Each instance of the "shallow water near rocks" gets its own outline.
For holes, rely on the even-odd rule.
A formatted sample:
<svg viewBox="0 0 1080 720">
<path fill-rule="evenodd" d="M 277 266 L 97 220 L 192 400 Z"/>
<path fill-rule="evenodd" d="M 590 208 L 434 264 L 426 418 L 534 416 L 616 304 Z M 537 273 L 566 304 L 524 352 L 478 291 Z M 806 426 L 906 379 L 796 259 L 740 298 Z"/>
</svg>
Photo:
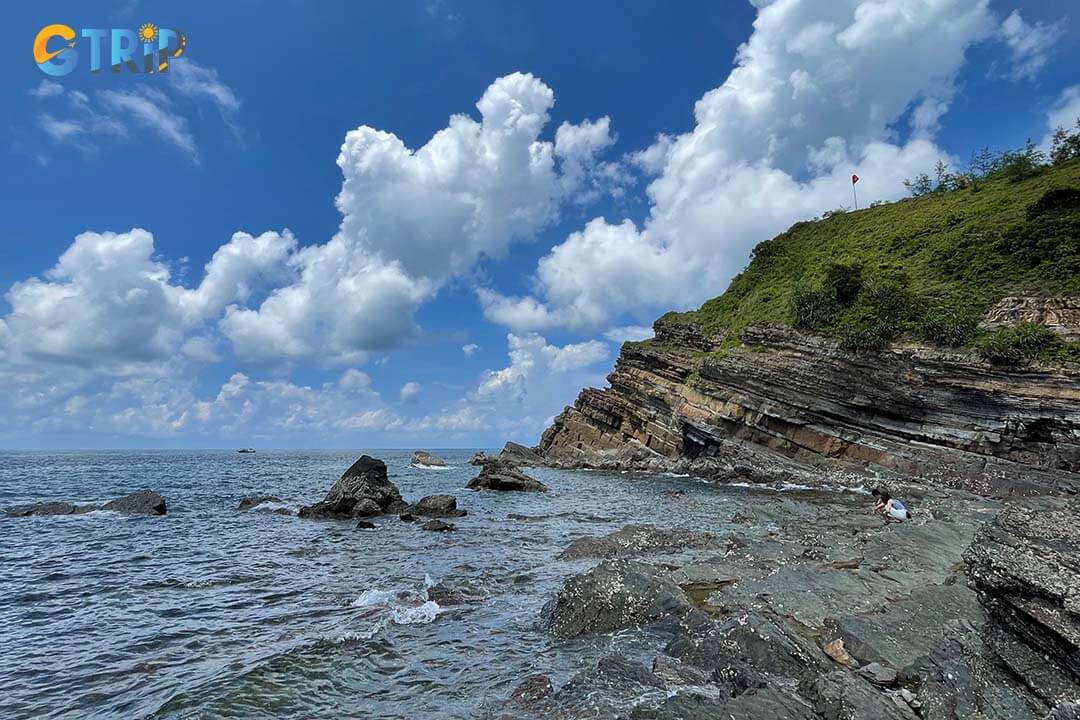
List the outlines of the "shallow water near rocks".
<svg viewBox="0 0 1080 720">
<path fill-rule="evenodd" d="M 302 717 L 469 718 L 490 716 L 524 677 L 543 671 L 558 684 L 608 653 L 649 660 L 657 648 L 646 632 L 630 631 L 567 642 L 553 640 L 537 623 L 542 608 L 567 577 L 597 562 L 555 560 L 575 538 L 607 534 L 633 522 L 718 532 L 767 532 L 769 507 L 777 504 L 776 490 L 715 485 L 680 477 L 536 469 L 528 472 L 551 488 L 549 493 L 473 493 L 463 487 L 479 470 L 466 464 L 474 450 L 437 451 L 449 469 L 410 468 L 411 451 L 364 451 L 386 460 L 390 477 L 409 501 L 431 494 L 455 494 L 468 516 L 454 519 L 456 533 L 431 533 L 392 517 L 375 519 L 376 530 L 358 530 L 349 522 L 304 520 L 272 513 L 272 504 L 244 513 L 234 509 L 245 494 L 274 494 L 291 508 L 320 499 L 361 451 L 239 453 L 228 451 L 0 452 L 0 507 L 41 500 L 103 501 L 145 486 L 166 495 L 170 512 L 164 518 L 129 517 L 103 512 L 67 517 L 0 518 L 0 624 L 0 681 L 4 717 Z M 427 587 L 438 582 L 469 585 L 477 597 L 468 603 L 443 607 L 428 598 Z M 785 496 L 863 510 L 868 500 L 859 494 L 795 490 Z M 754 508 L 760 528 L 731 524 L 736 509 Z"/>
</svg>

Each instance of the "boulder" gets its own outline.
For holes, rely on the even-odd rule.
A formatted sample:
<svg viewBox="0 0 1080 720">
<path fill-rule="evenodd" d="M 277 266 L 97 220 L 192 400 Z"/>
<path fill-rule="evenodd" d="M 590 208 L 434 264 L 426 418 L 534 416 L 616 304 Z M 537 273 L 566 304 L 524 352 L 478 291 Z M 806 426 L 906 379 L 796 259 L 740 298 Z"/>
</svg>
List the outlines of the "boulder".
<svg viewBox="0 0 1080 720">
<path fill-rule="evenodd" d="M 475 466 L 481 466 L 488 462 L 489 458 L 487 454 L 482 451 L 478 451 L 469 459 L 469 464 Z"/>
<path fill-rule="evenodd" d="M 440 520 L 432 520 L 425 523 L 421 526 L 422 530 L 437 532 L 447 532 L 456 530 L 456 526 L 451 523 L 447 523 Z"/>
<path fill-rule="evenodd" d="M 361 529 L 366 530 L 375 529 L 376 525 L 369 521 L 365 520 L 361 520 L 356 524 L 356 529 Z"/>
<path fill-rule="evenodd" d="M 468 512 L 457 508 L 457 502 L 455 497 L 450 495 L 434 495 L 425 497 L 406 509 L 407 514 L 434 518 L 447 517 L 458 517 L 465 516 Z"/>
<path fill-rule="evenodd" d="M 988 616 L 981 635 L 986 644 L 1009 670 L 1017 675 L 1040 698 L 1051 705 L 1080 697 L 1080 513 L 1074 499 L 1061 497 L 1043 497 L 1009 504 L 977 534 L 964 556 L 972 583 Z"/>
<path fill-rule="evenodd" d="M 98 510 L 106 510 L 119 513 L 130 514 L 165 515 L 167 511 L 166 501 L 160 494 L 144 489 L 101 505 L 77 505 L 67 502 L 52 501 L 12 507 L 7 510 L 7 515 L 13 517 L 81 514 Z"/>
<path fill-rule="evenodd" d="M 523 491 L 547 491 L 547 487 L 538 481 L 528 476 L 514 465 L 500 458 L 484 464 L 478 476 L 469 481 L 466 487 L 472 490 Z"/>
<path fill-rule="evenodd" d="M 447 463 L 442 459 L 434 455 L 424 451 L 417 451 L 413 454 L 410 465 L 424 467 L 446 467 Z"/>
<path fill-rule="evenodd" d="M 543 460 L 537 449 L 525 447 L 517 443 L 508 441 L 498 455 L 498 459 L 507 461 L 515 465 L 528 466 L 537 466 L 543 464 Z"/>
<path fill-rule="evenodd" d="M 241 511 L 248 510 L 264 503 L 269 502 L 280 503 L 282 499 L 273 495 L 253 495 L 242 498 L 237 509 Z"/>
<path fill-rule="evenodd" d="M 569 578 L 555 598 L 546 604 L 542 612 L 544 626 L 557 637 L 565 639 L 648 624 L 669 616 L 683 614 L 691 608 L 685 594 L 673 583 L 658 576 L 650 566 L 630 561 L 606 561 L 584 573 Z"/>
<path fill-rule="evenodd" d="M 416 522 L 417 518 L 416 516 L 410 513 L 403 513 L 399 515 L 399 519 L 403 522 L 410 523 Z"/>
<path fill-rule="evenodd" d="M 708 533 L 674 528 L 659 528 L 649 525 L 628 525 L 617 531 L 602 537 L 590 537 L 577 539 L 559 555 L 560 559 L 570 560 L 591 557 L 607 558 L 628 557 L 646 554 L 708 548 L 717 542 L 716 537 Z"/>
<path fill-rule="evenodd" d="M 334 485 L 323 500 L 311 506 L 300 507 L 299 517 L 310 518 L 351 519 L 389 513 L 399 513 L 404 511 L 406 506 L 397 487 L 388 480 L 386 466 L 383 461 L 364 455 L 349 468 Z"/>
</svg>

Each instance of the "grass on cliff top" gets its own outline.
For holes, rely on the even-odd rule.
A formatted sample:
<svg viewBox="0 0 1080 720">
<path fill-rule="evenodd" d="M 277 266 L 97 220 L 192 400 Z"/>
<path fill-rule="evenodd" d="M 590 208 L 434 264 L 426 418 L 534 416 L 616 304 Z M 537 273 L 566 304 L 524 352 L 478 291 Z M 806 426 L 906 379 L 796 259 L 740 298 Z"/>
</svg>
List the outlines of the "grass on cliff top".
<svg viewBox="0 0 1080 720">
<path fill-rule="evenodd" d="M 827 276 L 839 264 L 858 269 L 862 290 L 846 305 L 824 310 L 821 317 L 800 323 L 822 334 L 847 338 L 855 347 L 865 340 L 869 350 L 883 322 L 880 311 L 881 298 L 900 306 L 906 325 L 886 339 L 886 343 L 908 330 L 919 317 L 941 317 L 946 327 L 962 335 L 946 345 L 976 345 L 980 338 L 971 321 L 1007 295 L 1080 296 L 1080 205 L 1043 211 L 1035 204 L 1051 190 L 1080 189 L 1080 159 L 1049 167 L 1041 167 L 1031 176 L 1018 181 L 999 174 L 980 180 L 976 186 L 932 193 L 854 212 L 836 214 L 826 219 L 798 223 L 782 234 L 755 247 L 748 267 L 733 279 L 727 291 L 692 312 L 665 314 L 662 321 L 698 323 L 706 334 L 714 335 L 726 330 L 724 347 L 738 344 L 743 329 L 750 325 L 798 325 L 795 300 L 804 300 L 828 285 Z M 970 330 L 956 331 L 952 325 L 970 323 Z"/>
</svg>

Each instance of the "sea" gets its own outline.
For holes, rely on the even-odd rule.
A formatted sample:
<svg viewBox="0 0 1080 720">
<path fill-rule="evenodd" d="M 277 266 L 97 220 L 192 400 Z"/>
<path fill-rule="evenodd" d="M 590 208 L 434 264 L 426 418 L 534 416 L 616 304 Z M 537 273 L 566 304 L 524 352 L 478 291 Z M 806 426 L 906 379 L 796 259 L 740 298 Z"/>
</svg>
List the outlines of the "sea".
<svg viewBox="0 0 1080 720">
<path fill-rule="evenodd" d="M 545 493 L 472 492 L 464 487 L 479 469 L 467 464 L 475 449 L 428 449 L 448 461 L 445 469 L 412 468 L 410 451 L 138 451 L 0 452 L 0 508 L 42 500 L 100 503 L 146 487 L 166 496 L 169 511 L 164 517 L 134 517 L 99 511 L 75 516 L 0 518 L 0 718 L 485 718 L 498 716 L 502 704 L 521 680 L 541 672 L 558 685 L 607 654 L 649 658 L 658 648 L 647 632 L 631 631 L 569 641 L 554 640 L 541 625 L 542 609 L 568 577 L 591 566 L 596 560 L 562 561 L 556 556 L 578 537 L 605 535 L 633 522 L 714 530 L 757 490 L 708 484 L 685 477 L 544 469 L 528 471 L 551 489 Z M 456 532 L 430 532 L 392 516 L 375 519 L 375 530 L 358 530 L 353 522 L 303 519 L 276 512 L 320 500 L 345 469 L 364 453 L 381 458 L 407 501 L 433 494 L 454 494 L 468 516 L 452 519 Z M 467 602 L 440 605 L 429 589 L 438 584 L 462 590 Z M 274 494 L 283 501 L 238 511 L 242 496 Z"/>
</svg>

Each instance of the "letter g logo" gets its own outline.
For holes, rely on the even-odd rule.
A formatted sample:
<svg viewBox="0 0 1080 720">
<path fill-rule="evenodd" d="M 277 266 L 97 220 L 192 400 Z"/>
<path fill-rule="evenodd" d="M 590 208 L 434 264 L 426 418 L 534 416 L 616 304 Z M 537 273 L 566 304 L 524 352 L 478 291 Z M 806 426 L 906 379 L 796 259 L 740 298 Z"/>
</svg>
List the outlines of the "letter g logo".
<svg viewBox="0 0 1080 720">
<path fill-rule="evenodd" d="M 36 36 L 33 46 L 34 59 L 40 69 L 51 76 L 61 76 L 66 75 L 73 71 L 77 63 L 78 53 L 74 48 L 76 35 L 75 30 L 67 25 L 59 24 L 51 24 L 42 28 Z M 67 43 L 55 51 L 47 50 L 48 42 L 55 37 L 60 37 Z M 60 62 L 52 62 L 54 58 Z"/>
</svg>

